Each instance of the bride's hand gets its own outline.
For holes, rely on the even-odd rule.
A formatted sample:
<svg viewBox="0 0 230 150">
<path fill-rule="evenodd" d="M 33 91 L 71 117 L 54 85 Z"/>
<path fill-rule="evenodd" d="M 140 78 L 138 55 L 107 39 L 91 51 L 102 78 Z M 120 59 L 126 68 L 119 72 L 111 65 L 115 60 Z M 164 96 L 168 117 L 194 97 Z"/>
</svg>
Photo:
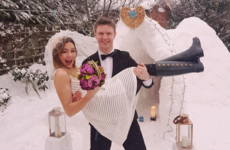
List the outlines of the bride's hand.
<svg viewBox="0 0 230 150">
<path fill-rule="evenodd" d="M 87 93 L 88 96 L 93 97 L 100 89 L 100 87 L 96 87 L 96 88 L 92 90 L 88 90 Z"/>
<path fill-rule="evenodd" d="M 82 99 L 82 93 L 80 91 L 76 91 L 73 96 L 72 98 L 72 102 L 75 102 L 81 99 Z"/>
</svg>

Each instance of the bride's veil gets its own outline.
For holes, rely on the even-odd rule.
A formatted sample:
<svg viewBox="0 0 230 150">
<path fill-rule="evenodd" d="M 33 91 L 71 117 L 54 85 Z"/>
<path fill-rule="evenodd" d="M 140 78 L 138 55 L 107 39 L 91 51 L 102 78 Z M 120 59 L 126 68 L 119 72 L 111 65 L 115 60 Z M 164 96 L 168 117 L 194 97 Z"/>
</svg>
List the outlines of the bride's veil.
<svg viewBox="0 0 230 150">
<path fill-rule="evenodd" d="M 61 41 L 63 37 L 69 37 L 73 39 L 75 43 L 77 51 L 76 65 L 79 67 L 84 59 L 96 52 L 97 48 L 97 43 L 95 39 L 91 37 L 88 37 L 73 31 L 65 30 L 67 31 L 61 31 L 52 36 L 45 47 L 45 61 L 49 76 L 52 78 L 53 78 L 54 70 L 55 72 L 53 65 L 52 52 L 55 46 Z"/>
</svg>

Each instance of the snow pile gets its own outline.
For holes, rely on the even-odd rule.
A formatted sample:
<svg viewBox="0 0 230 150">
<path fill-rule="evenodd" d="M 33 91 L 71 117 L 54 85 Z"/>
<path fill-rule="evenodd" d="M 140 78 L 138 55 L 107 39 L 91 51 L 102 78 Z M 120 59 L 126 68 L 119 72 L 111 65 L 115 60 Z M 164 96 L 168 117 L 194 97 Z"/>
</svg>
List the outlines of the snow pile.
<svg viewBox="0 0 230 150">
<path fill-rule="evenodd" d="M 167 125 L 168 121 L 168 117 L 170 117 L 170 125 L 173 129 L 173 133 L 166 133 L 166 140 L 164 140 L 158 145 L 164 145 L 164 149 L 170 149 L 171 144 L 166 141 L 174 141 L 176 128 L 172 121 L 180 112 L 183 103 L 183 109 L 181 112 L 189 113 L 192 118 L 192 114 L 187 109 L 187 102 L 191 103 L 206 104 L 214 106 L 222 106 L 226 105 L 230 106 L 230 95 L 228 91 L 230 88 L 230 78 L 228 74 L 230 71 L 230 65 L 228 62 L 230 55 L 227 49 L 215 33 L 214 30 L 201 20 L 197 18 L 188 18 L 181 22 L 175 30 L 164 30 L 153 20 L 146 17 L 144 22 L 136 29 L 132 30 L 127 27 L 120 21 L 117 25 L 117 33 L 118 32 L 115 43 L 115 47 L 118 48 L 129 51 L 134 59 L 140 62 L 149 63 L 160 60 L 167 57 L 185 50 L 191 46 L 193 37 L 198 37 L 201 41 L 201 45 L 204 51 L 204 57 L 200 59 L 203 63 L 205 68 L 204 72 L 198 74 L 194 73 L 183 76 L 168 77 L 164 77 L 159 85 L 159 79 L 156 79 L 156 85 L 150 90 L 152 91 L 142 89 L 142 95 L 139 99 L 139 103 L 137 107 L 139 114 L 149 117 L 149 114 L 151 105 L 156 105 L 159 103 L 158 111 L 159 111 L 157 124 L 159 128 L 158 132 L 162 140 L 164 132 L 172 130 Z M 159 94 L 157 90 L 155 90 L 160 87 Z M 172 109 L 171 106 L 172 101 L 173 102 Z"/>
</svg>

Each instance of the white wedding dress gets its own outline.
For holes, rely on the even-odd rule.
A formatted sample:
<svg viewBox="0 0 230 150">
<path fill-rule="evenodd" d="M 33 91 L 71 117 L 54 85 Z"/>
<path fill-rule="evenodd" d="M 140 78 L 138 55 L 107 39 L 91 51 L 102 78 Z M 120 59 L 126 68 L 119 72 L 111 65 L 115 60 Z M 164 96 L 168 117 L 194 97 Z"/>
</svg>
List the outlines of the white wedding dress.
<svg viewBox="0 0 230 150">
<path fill-rule="evenodd" d="M 94 98 L 90 100 L 83 110 L 83 113 L 87 119 L 97 130 L 101 134 L 119 145 L 122 145 L 126 139 L 133 119 L 137 102 L 136 94 L 137 82 L 136 77 L 133 72 L 133 67 L 124 70 L 112 78 L 111 79 L 107 79 L 105 83 L 94 97 Z M 83 93 L 83 97 L 86 91 L 82 91 L 78 80 L 72 77 L 71 78 L 71 82 L 72 94 L 79 90 Z"/>
<path fill-rule="evenodd" d="M 101 88 L 97 94 L 89 101 L 82 111 L 86 118 L 97 130 L 101 134 L 119 145 L 122 145 L 126 139 L 133 119 L 137 102 L 136 90 L 137 86 L 137 82 L 135 74 L 133 72 L 133 67 L 124 70 L 112 78 L 111 79 L 107 79 L 105 83 Z M 86 91 L 81 89 L 79 80 L 71 76 L 71 89 L 73 95 L 77 91 L 82 91 L 82 98 L 86 93 Z"/>
</svg>

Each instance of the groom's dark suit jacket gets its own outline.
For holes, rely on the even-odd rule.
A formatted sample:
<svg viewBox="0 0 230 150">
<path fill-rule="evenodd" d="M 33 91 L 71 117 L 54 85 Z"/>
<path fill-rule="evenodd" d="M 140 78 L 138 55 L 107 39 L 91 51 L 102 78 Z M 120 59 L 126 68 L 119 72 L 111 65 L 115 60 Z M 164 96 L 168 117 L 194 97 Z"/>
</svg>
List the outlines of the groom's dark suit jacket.
<svg viewBox="0 0 230 150">
<path fill-rule="evenodd" d="M 114 76 L 123 70 L 130 67 L 136 67 L 138 65 L 131 57 L 128 52 L 124 51 L 122 51 L 115 49 L 115 52 L 113 56 L 113 68 L 112 77 Z M 98 53 L 98 50 L 97 52 L 85 59 L 82 64 L 86 63 L 88 61 L 92 60 L 96 62 L 97 61 L 98 61 L 98 65 L 101 65 Z M 149 86 L 145 86 L 141 80 L 137 78 L 137 93 L 138 93 L 142 85 L 147 88 L 151 88 L 153 84 L 153 83 Z M 136 111 L 135 114 L 134 119 L 137 119 L 138 117 Z"/>
</svg>

